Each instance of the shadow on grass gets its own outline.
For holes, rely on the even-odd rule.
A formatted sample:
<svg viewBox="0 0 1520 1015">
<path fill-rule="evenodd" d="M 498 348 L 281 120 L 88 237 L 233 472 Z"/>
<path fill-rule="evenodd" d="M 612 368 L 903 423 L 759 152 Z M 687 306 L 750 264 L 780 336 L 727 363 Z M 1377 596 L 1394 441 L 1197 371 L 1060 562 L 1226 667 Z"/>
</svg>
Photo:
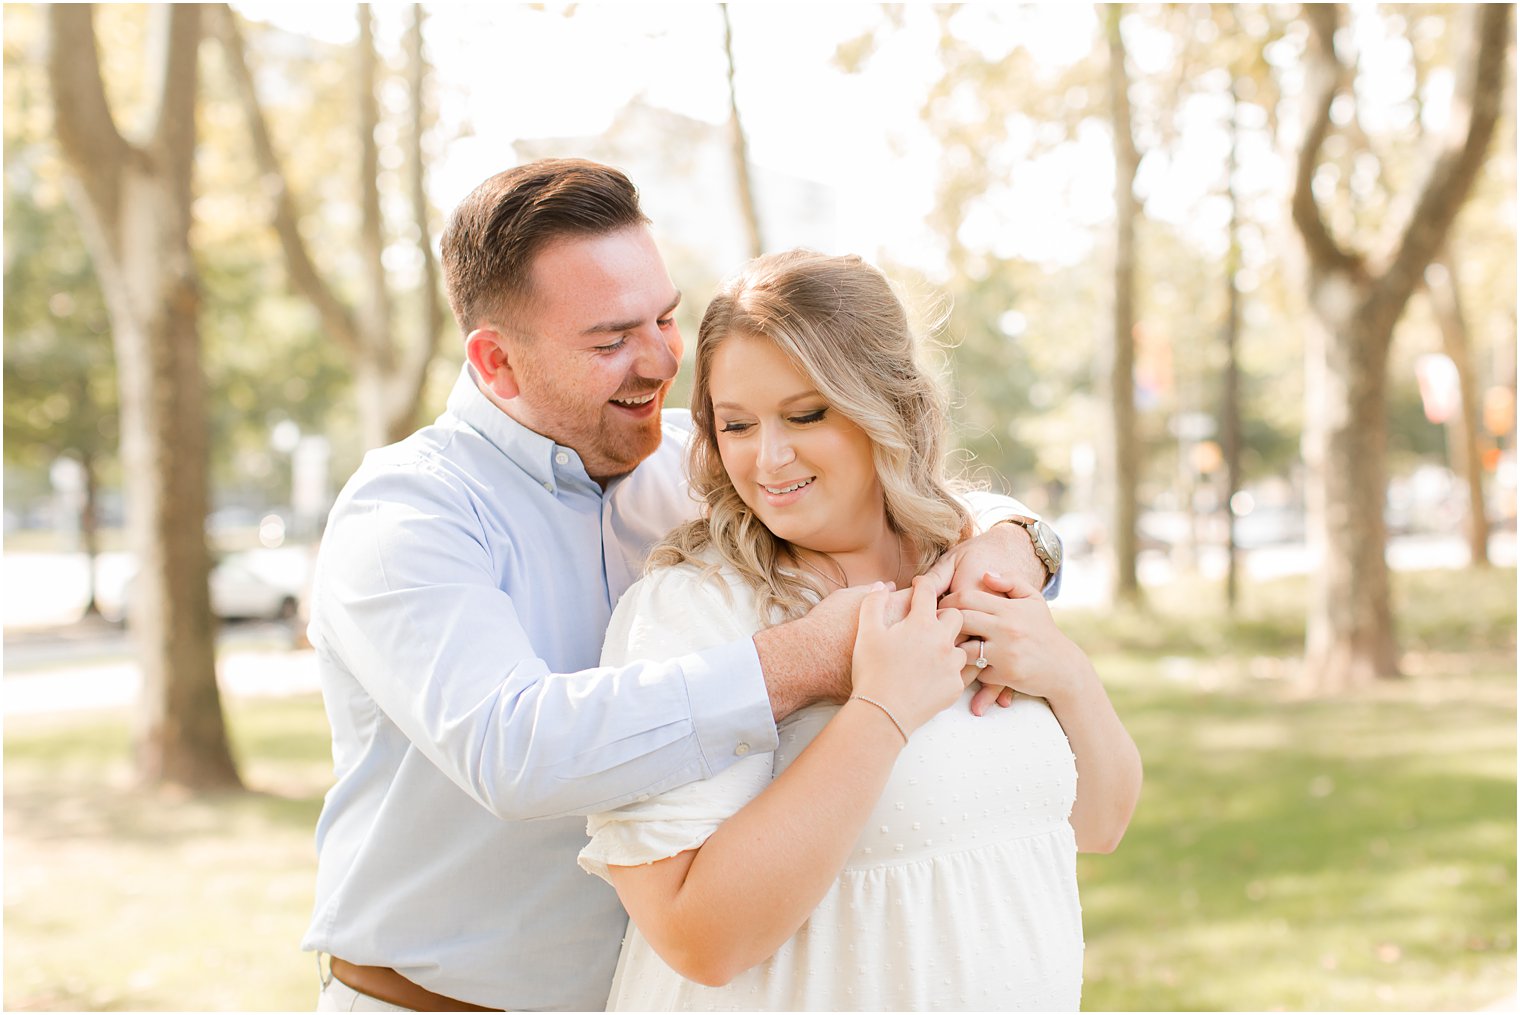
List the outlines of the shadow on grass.
<svg viewBox="0 0 1520 1015">
<path fill-rule="evenodd" d="M 1146 761 L 1146 784 L 1136 817 L 1115 855 L 1080 858 L 1088 947 L 1086 1005 L 1102 1009 L 1459 1009 L 1489 1003 L 1512 988 L 1515 944 L 1515 718 L 1513 669 L 1501 659 L 1491 666 L 1397 682 L 1369 694 L 1329 700 L 1293 700 L 1274 682 L 1239 680 L 1212 691 L 1157 677 L 1159 665 L 1133 661 L 1112 694 Z"/>
<path fill-rule="evenodd" d="M 5 815 L 9 834 L 26 834 L 45 841 L 92 837 L 122 842 L 162 845 L 223 836 L 236 829 L 283 828 L 308 832 L 314 827 L 331 772 L 328 734 L 319 698 L 308 696 L 234 704 L 227 709 L 232 746 L 250 786 L 241 791 L 189 795 L 169 790 L 145 789 L 135 782 L 130 764 L 131 748 L 129 726 L 122 714 L 81 715 L 58 720 L 8 725 L 5 738 Z"/>
<path fill-rule="evenodd" d="M 165 845 L 190 842 L 199 837 L 221 838 L 243 826 L 253 829 L 265 827 L 304 831 L 314 828 L 322 803 L 321 797 L 291 797 L 255 790 L 204 795 L 189 799 L 176 799 L 155 793 L 137 791 L 125 785 L 118 789 L 77 786 L 37 785 L 7 777 L 5 792 L 7 834 L 23 834 L 39 841 L 70 841 L 85 838 L 105 839 L 125 844 Z"/>
</svg>

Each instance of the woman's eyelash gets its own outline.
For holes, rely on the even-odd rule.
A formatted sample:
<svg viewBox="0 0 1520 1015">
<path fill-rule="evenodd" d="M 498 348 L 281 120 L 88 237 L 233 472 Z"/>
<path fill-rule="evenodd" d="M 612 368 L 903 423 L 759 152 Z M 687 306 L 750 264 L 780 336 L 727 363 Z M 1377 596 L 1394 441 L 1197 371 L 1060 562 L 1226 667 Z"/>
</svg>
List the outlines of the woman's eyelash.
<svg viewBox="0 0 1520 1015">
<path fill-rule="evenodd" d="M 821 422 L 825 417 L 828 407 L 824 407 L 801 415 L 788 417 L 788 422 L 797 425 L 806 425 Z M 750 423 L 734 422 L 725 424 L 717 429 L 719 433 L 743 433 L 754 425 Z"/>
</svg>

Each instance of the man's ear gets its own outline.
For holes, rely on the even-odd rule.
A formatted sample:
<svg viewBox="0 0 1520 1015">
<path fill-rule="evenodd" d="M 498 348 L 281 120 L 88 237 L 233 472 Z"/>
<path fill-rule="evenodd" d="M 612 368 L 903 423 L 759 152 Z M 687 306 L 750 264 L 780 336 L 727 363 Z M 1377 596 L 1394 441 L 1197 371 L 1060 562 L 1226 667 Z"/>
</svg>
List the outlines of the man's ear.
<svg viewBox="0 0 1520 1015">
<path fill-rule="evenodd" d="M 517 397 L 520 391 L 511 360 L 510 340 L 499 331 L 489 328 L 476 328 L 466 337 L 465 348 L 467 358 L 486 388 L 499 399 L 510 400 Z"/>
</svg>

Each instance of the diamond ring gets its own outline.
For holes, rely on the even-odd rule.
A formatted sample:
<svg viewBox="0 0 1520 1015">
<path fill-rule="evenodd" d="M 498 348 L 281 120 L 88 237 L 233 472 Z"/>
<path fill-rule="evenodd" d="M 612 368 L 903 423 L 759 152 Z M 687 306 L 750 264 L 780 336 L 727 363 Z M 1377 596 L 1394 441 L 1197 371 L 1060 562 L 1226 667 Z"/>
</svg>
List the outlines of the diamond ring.
<svg viewBox="0 0 1520 1015">
<path fill-rule="evenodd" d="M 985 655 L 985 639 L 978 639 L 979 643 L 979 652 L 978 656 L 974 661 L 975 667 L 979 670 L 987 668 L 990 664 Z"/>
</svg>

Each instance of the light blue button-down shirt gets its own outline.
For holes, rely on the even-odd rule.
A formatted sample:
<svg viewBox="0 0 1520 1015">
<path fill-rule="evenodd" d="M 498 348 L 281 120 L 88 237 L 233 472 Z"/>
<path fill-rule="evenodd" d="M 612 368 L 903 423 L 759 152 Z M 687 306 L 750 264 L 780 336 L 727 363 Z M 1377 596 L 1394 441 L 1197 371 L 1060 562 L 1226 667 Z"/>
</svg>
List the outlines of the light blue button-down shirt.
<svg viewBox="0 0 1520 1015">
<path fill-rule="evenodd" d="M 317 826 L 318 868 L 316 910 L 303 945 L 364 965 L 390 966 L 428 989 L 477 1004 L 515 1009 L 602 1009 L 627 919 L 610 887 L 580 871 L 574 858 L 586 839 L 583 815 L 716 774 L 745 753 L 774 749 L 776 730 L 752 641 L 667 661 L 612 670 L 596 666 L 612 607 L 639 574 L 652 543 L 697 511 L 681 476 L 689 414 L 667 411 L 661 448 L 631 474 L 602 488 L 588 476 L 576 452 L 517 424 L 479 393 L 466 366 L 440 419 L 397 445 L 371 452 L 338 499 L 323 538 L 314 585 L 310 628 L 332 732 L 335 776 Z"/>
</svg>

